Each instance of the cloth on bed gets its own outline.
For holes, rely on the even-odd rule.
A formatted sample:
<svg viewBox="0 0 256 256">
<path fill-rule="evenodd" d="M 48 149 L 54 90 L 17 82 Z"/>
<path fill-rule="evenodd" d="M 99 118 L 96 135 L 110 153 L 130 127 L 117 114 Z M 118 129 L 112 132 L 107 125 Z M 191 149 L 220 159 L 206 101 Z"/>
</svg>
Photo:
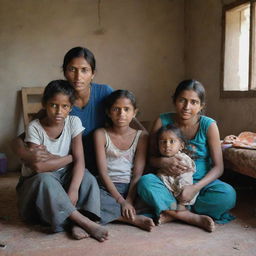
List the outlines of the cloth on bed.
<svg viewBox="0 0 256 256">
<path fill-rule="evenodd" d="M 222 144 L 225 149 L 226 146 L 224 145 L 229 145 L 230 147 L 241 148 L 252 149 L 256 149 L 256 133 L 246 131 L 241 133 L 237 136 L 233 135 L 229 135 L 225 137 L 222 143 Z"/>
</svg>

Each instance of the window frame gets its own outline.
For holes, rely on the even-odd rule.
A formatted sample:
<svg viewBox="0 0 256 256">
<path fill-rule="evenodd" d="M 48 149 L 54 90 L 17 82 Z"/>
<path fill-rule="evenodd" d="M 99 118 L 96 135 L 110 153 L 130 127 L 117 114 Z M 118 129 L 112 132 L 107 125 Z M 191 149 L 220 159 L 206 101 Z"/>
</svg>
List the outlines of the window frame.
<svg viewBox="0 0 256 256">
<path fill-rule="evenodd" d="M 256 32 L 254 27 L 256 22 L 252 22 L 256 20 L 256 0 L 239 0 L 227 5 L 223 5 L 222 12 L 222 36 L 221 59 L 222 57 L 221 64 L 221 80 L 220 97 L 223 98 L 235 98 L 252 97 L 256 97 L 256 89 L 252 89 L 252 84 L 256 84 L 256 77 L 252 75 L 252 71 L 256 68 L 252 65 L 256 65 L 256 59 L 254 62 L 253 60 L 253 56 L 255 56 L 256 58 L 256 44 L 254 48 L 253 46 L 256 42 Z M 246 3 L 250 4 L 250 26 L 249 37 L 250 35 L 249 42 L 249 73 L 248 90 L 246 91 L 232 90 L 234 91 L 225 91 L 224 88 L 224 79 L 225 49 L 226 26 L 226 12 L 241 5 L 246 4 Z"/>
</svg>

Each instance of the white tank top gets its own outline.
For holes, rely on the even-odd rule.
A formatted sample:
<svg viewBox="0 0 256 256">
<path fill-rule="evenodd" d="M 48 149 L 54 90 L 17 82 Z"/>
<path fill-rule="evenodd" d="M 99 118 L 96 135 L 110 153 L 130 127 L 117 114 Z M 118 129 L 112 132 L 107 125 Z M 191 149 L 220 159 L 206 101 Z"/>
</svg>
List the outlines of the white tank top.
<svg viewBox="0 0 256 256">
<path fill-rule="evenodd" d="M 135 154 L 139 138 L 142 131 L 138 130 L 130 148 L 126 150 L 122 150 L 116 147 L 112 142 L 106 130 L 104 129 L 105 136 L 106 140 L 105 150 L 106 154 L 107 166 L 109 176 L 113 182 L 120 183 L 130 183 Z"/>
</svg>

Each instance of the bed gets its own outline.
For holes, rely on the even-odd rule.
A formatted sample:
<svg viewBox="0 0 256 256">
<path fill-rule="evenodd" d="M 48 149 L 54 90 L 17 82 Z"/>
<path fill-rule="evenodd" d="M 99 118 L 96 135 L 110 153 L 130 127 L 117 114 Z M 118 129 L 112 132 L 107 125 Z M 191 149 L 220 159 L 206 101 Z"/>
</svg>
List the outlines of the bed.
<svg viewBox="0 0 256 256">
<path fill-rule="evenodd" d="M 231 147 L 223 149 L 223 154 L 224 164 L 225 168 L 230 169 L 232 170 L 251 177 L 256 178 L 256 150 L 250 149 L 238 148 Z"/>
</svg>

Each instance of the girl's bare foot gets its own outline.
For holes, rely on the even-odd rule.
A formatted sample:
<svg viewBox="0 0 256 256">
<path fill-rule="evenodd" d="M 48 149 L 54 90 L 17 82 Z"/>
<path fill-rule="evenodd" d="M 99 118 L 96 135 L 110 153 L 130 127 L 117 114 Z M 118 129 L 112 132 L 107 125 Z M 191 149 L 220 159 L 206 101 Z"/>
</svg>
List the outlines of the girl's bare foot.
<svg viewBox="0 0 256 256">
<path fill-rule="evenodd" d="M 104 228 L 97 224 L 93 222 L 89 222 L 91 223 L 87 223 L 86 226 L 82 226 L 87 233 L 88 231 L 88 234 L 96 239 L 101 242 L 103 242 L 108 239 L 108 231 Z"/>
<path fill-rule="evenodd" d="M 102 227 L 98 224 L 92 221 L 86 217 L 76 210 L 69 216 L 72 221 L 76 223 L 83 229 L 92 237 L 101 242 L 103 242 L 108 239 L 108 231 L 104 228 Z"/>
<path fill-rule="evenodd" d="M 160 215 L 158 220 L 157 221 L 157 225 L 160 225 L 165 223 L 172 222 L 175 218 L 164 212 L 163 211 Z"/>
<path fill-rule="evenodd" d="M 72 231 L 72 237 L 77 240 L 79 240 L 84 239 L 89 237 L 89 234 L 82 228 L 80 226 L 74 225 L 72 228 L 71 233 Z"/>
<path fill-rule="evenodd" d="M 136 215 L 134 219 L 131 223 L 138 227 L 140 227 L 142 229 L 150 232 L 155 225 L 152 219 L 148 217 L 141 215 Z"/>
</svg>

